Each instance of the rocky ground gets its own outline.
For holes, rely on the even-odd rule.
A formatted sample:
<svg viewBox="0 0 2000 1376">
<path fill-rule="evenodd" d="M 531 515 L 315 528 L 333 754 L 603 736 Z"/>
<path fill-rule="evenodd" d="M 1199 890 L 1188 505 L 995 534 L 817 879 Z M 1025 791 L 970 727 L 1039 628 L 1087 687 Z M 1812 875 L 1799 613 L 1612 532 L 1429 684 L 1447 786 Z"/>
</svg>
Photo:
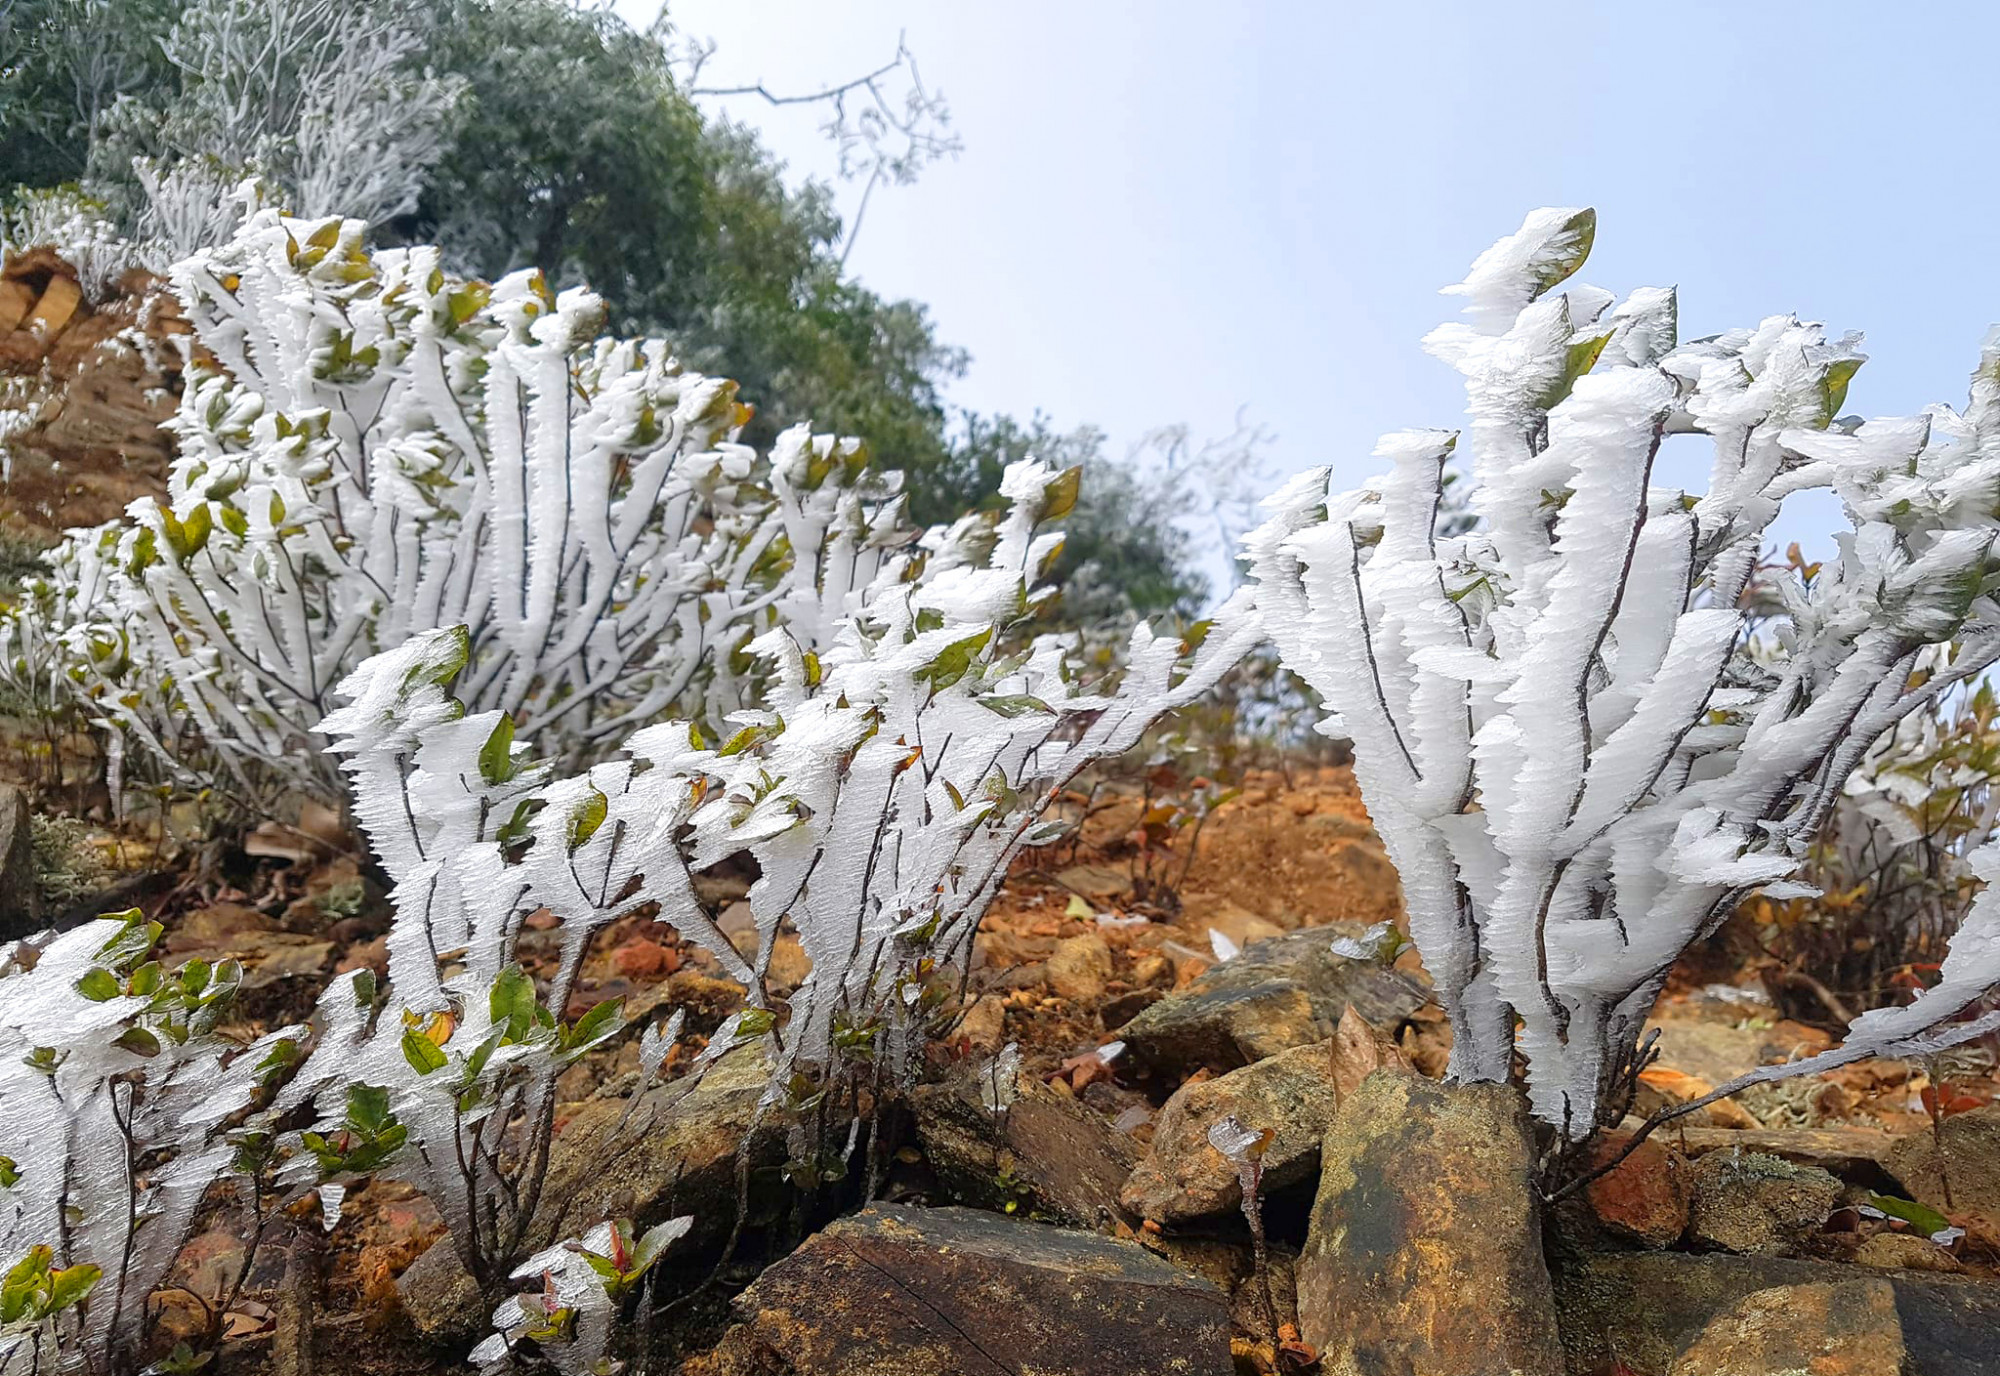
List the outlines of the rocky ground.
<svg viewBox="0 0 2000 1376">
<path fill-rule="evenodd" d="M 1449 1036 L 1412 951 L 1389 963 L 1332 952 L 1398 912 L 1397 887 L 1344 768 L 1291 778 L 1259 774 L 1208 822 L 1193 860 L 1139 845 L 1146 799 L 1103 793 L 1080 839 L 1044 850 L 1013 875 L 978 935 L 963 1019 L 933 1055 L 931 1081 L 882 1125 L 885 1169 L 871 1200 L 856 1177 L 806 1199 L 783 1184 L 784 1134 L 754 1112 L 763 1072 L 736 1053 L 684 1098 L 677 1084 L 655 1087 L 645 1147 L 605 1167 L 601 1143 L 625 1121 L 634 1040 L 570 1071 L 547 1220 L 553 1238 L 612 1214 L 696 1213 L 697 1227 L 660 1292 L 689 1295 L 657 1325 L 658 1369 L 707 1376 L 818 1372 L 1401 1372 L 1412 1333 L 1466 1373 L 1971 1373 L 2000 1370 L 2000 1089 L 1989 1070 L 1871 1063 L 1719 1104 L 1651 1136 L 1611 1171 L 1545 1212 L 1529 1189 L 1543 1147 L 1512 1094 L 1441 1087 Z M 481 1310 L 424 1199 L 385 1181 L 355 1190 L 333 1237 L 274 1235 L 223 1321 L 222 1371 L 444 1372 L 479 1333 Z M 243 1033 L 301 1014 L 333 972 L 383 962 L 387 909 L 334 818 L 312 811 L 291 824 L 266 823 L 214 881 L 158 893 L 173 960 L 230 953 L 246 961 Z M 1633 1106 L 1650 1113 L 1751 1067 L 1823 1049 L 1827 1030 L 1778 1017 L 1758 977 L 1718 947 L 1695 954 L 1658 1011 L 1662 1053 Z M 637 917 L 614 927 L 591 957 L 578 1005 L 622 995 L 633 1014 L 685 1006 L 689 1023 L 670 1065 L 686 1065 L 740 993 L 670 927 Z M 204 1330 L 239 1245 L 221 1229 L 196 1239 L 158 1309 L 163 1338 Z M 1209 1144 L 1208 1130 L 1228 1115 L 1268 1136 L 1256 1181 L 1268 1256 L 1257 1265 L 1238 1170 Z M 998 1120 L 982 1106 L 975 1072 L 1008 1041 L 1023 1052 L 1019 1100 Z M 773 966 L 781 986 L 806 974 L 804 954 L 786 942 Z M 1613 1131 L 1571 1173 L 1609 1160 L 1628 1139 Z M 552 957 L 554 933 L 531 934 L 528 961 Z"/>
<path fill-rule="evenodd" d="M 542 1230 L 559 1238 L 613 1214 L 697 1219 L 657 1281 L 667 1305 L 646 1333 L 655 1371 L 701 1376 L 935 1373 L 1323 1373 L 1327 1376 L 1790 1376 L 1971 1376 L 2000 1369 L 2000 1092 L 1989 1062 L 1871 1063 L 1746 1094 L 1675 1122 L 1548 1210 L 1533 1204 L 1545 1146 L 1508 1092 L 1442 1087 L 1450 1036 L 1414 954 L 1353 960 L 1331 948 L 1399 915 L 1398 886 L 1345 769 L 1252 774 L 1190 844 L 1159 812 L 1181 780 L 1104 787 L 1080 802 L 1081 836 L 1036 853 L 1013 874 L 978 934 L 963 1015 L 911 1102 L 885 1106 L 865 1173 L 802 1193 L 786 1180 L 786 1134 L 756 1110 L 763 1067 L 733 1052 L 692 1090 L 672 1080 L 630 1105 L 635 1035 L 570 1070 Z M 385 964 L 389 909 L 352 837 L 323 809 L 263 822 L 238 849 L 164 862 L 158 837 L 34 823 L 26 798 L 0 786 L 0 919 L 70 921 L 138 901 L 166 924 L 169 962 L 234 955 L 247 966 L 236 1031 L 246 1035 L 301 1016 L 336 972 Z M 240 1294 L 226 1293 L 243 1260 L 236 1232 L 219 1226 L 196 1237 L 154 1305 L 161 1343 L 224 1334 L 213 1373 L 456 1372 L 485 1319 L 421 1195 L 379 1180 L 354 1190 L 330 1237 L 310 1218 L 273 1227 Z M 0 384 L 35 400 L 0 501 L 0 535 L 27 548 L 157 489 L 164 454 L 151 425 L 172 404 L 172 351 L 127 348 L 116 336 L 135 321 L 158 343 L 176 329 L 137 288 L 90 308 L 57 264 L 15 259 L 0 277 Z M 1629 1119 L 1554 1183 L 1610 1163 L 1641 1119 L 1751 1068 L 1824 1049 L 1830 1028 L 1801 1021 L 1769 959 L 1722 938 L 1685 960 L 1658 1011 L 1661 1059 L 1644 1074 Z M 671 927 L 634 916 L 603 934 L 571 1011 L 620 995 L 635 1023 L 677 1006 L 689 1015 L 668 1071 L 687 1066 L 742 992 Z M 103 803 L 56 782 L 64 745 L 15 722 L 0 766 L 76 813 Z M 1251 1184 L 1266 1240 L 1260 1259 L 1244 1209 L 1245 1173 L 1210 1145 L 1209 1130 L 1231 1116 L 1263 1138 Z M 977 1073 L 1010 1041 L 1023 1055 L 1018 1099 L 998 1118 L 983 1107 Z M 35 897 L 34 872 L 56 861 L 76 880 L 59 898 Z M 781 991 L 809 970 L 794 941 L 772 963 Z M 650 1123 L 639 1149 L 606 1152 L 630 1113 Z M 555 933 L 530 930 L 525 962 L 553 962 Z M 742 876 L 714 875 L 711 897 L 741 895 Z"/>
</svg>

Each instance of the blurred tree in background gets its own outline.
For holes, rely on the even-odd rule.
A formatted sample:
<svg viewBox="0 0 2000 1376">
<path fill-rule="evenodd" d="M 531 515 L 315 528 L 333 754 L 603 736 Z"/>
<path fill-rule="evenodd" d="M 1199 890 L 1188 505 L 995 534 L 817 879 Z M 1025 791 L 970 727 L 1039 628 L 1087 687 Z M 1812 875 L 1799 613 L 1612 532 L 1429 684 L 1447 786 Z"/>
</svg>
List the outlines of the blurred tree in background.
<svg viewBox="0 0 2000 1376">
<path fill-rule="evenodd" d="M 292 207 L 321 213 L 331 143 L 348 162 L 335 182 L 374 190 L 380 241 L 439 242 L 457 268 L 489 278 L 531 263 L 560 286 L 586 282 L 608 301 L 614 331 L 667 336 L 691 366 L 736 378 L 756 411 L 748 440 L 761 446 L 795 421 L 866 438 L 880 463 L 905 471 L 917 520 L 951 519 L 990 495 L 1005 464 L 1028 453 L 1089 470 L 1060 568 L 1065 621 L 1196 609 L 1207 593 L 1189 526 L 1204 516 L 1187 474 L 1106 457 L 1101 432 L 953 411 L 941 390 L 967 367 L 966 353 L 941 341 L 922 303 L 886 299 L 843 274 L 843 223 L 823 182 L 788 188 L 779 165 L 748 128 L 703 114 L 687 91 L 711 49 L 687 40 L 678 56 L 664 22 L 641 33 L 607 10 L 546 0 L 222 0 L 0 0 L 0 173 L 19 191 L 76 183 L 134 235 L 175 240 L 229 227 L 209 212 L 232 177 L 257 173 Z M 903 143 L 860 162 L 871 193 L 956 150 L 943 100 L 917 87 L 918 134 L 842 106 L 826 125 L 844 157 L 875 127 Z M 297 98 L 260 108 L 204 75 L 201 53 L 252 51 Z M 339 136 L 342 121 L 380 125 L 379 90 L 402 91 L 396 132 L 372 141 Z M 872 82 L 912 60 L 899 45 L 896 62 L 841 87 L 888 110 Z M 376 72 L 364 93 L 338 77 L 357 68 Z"/>
</svg>

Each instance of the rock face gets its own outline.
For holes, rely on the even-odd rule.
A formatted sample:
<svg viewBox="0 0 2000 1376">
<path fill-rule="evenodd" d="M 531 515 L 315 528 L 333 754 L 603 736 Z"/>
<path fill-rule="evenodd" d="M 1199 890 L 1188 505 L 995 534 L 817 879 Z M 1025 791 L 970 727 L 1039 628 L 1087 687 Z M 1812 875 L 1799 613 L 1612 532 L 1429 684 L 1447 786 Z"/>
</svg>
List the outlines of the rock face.
<svg viewBox="0 0 2000 1376">
<path fill-rule="evenodd" d="M 1894 1376 L 1907 1371 L 1907 1355 L 1893 1287 L 1878 1278 L 1781 1286 L 1753 1293 L 1713 1319 L 1673 1363 L 1668 1376 L 1785 1376 L 1802 1371 L 1817 1376 Z"/>
<path fill-rule="evenodd" d="M 1694 1164 L 1689 1239 L 1699 1245 L 1740 1253 L 1776 1254 L 1803 1240 L 1825 1222 L 1839 1202 L 1843 1188 L 1839 1180 L 1819 1167 L 1797 1165 L 1774 1156 L 1717 1152 L 1703 1157 Z"/>
<path fill-rule="evenodd" d="M 917 1134 L 933 1170 L 953 1198 L 979 1207 L 1034 1215 L 1089 1229 L 1119 1218 L 1119 1193 L 1139 1154 L 1135 1142 L 1077 1100 L 1059 1095 L 1031 1077 L 1024 1077 L 1013 1105 L 1002 1120 L 985 1111 L 976 1081 L 970 1075 L 918 1089 L 914 1097 Z"/>
<path fill-rule="evenodd" d="M 1723 1315 L 1755 1293 L 1822 1283 L 1875 1280 L 1891 1286 L 1905 1350 L 1908 1376 L 1992 1376 L 1997 1368 L 1993 1334 L 2000 1329 L 2000 1289 L 1986 1282 L 1953 1276 L 1882 1272 L 1821 1261 L 1773 1257 L 1654 1252 L 1578 1254 L 1559 1268 L 1555 1279 L 1570 1372 L 1610 1371 L 1614 1358 L 1639 1373 L 1664 1373 Z"/>
<path fill-rule="evenodd" d="M 1232 1113 L 1249 1129 L 1273 1129 L 1275 1136 L 1263 1155 L 1264 1190 L 1280 1189 L 1310 1177 L 1319 1167 L 1321 1141 L 1339 1102 L 1330 1070 L 1332 1046 L 1325 1043 L 1295 1048 L 1212 1080 L 1190 1082 L 1172 1096 L 1156 1120 L 1151 1146 L 1125 1184 L 1120 1197 L 1127 1211 L 1170 1226 L 1236 1212 L 1242 1195 L 1237 1169 L 1208 1142 L 1209 1127 Z"/>
<path fill-rule="evenodd" d="M 1640 1142 L 1619 1164 L 1584 1187 L 1583 1199 L 1596 1223 L 1617 1239 L 1662 1248 L 1679 1241 L 1689 1223 L 1692 1183 L 1688 1161 L 1653 1137 Z M 1626 1132 L 1607 1132 L 1595 1141 L 1587 1167 L 1594 1170 L 1626 1148 L 1631 1135 Z"/>
<path fill-rule="evenodd" d="M 1543 1256 L 1540 1216 L 1532 1184 L 1533 1150 L 1525 1099 L 1511 1086 L 1486 1084 L 1448 1087 L 1404 1073 L 1379 1070 L 1343 1104 L 1325 1136 L 1320 1185 L 1297 1270 L 1300 1335 L 1321 1350 L 1326 1376 L 1542 1376 L 1563 1370 L 1551 1283 Z"/>
<path fill-rule="evenodd" d="M 767 1271 L 734 1302 L 742 1321 L 713 1353 L 684 1365 L 685 1376 L 1115 1376 L 1227 1376 L 1232 1371 L 1227 1304 L 1221 1292 L 1132 1244 L 968 1210 L 879 1206 L 831 1225 Z"/>
<path fill-rule="evenodd" d="M 1951 1210 L 1978 1213 L 2000 1220 L 2000 1104 L 1951 1115 L 1943 1121 L 1936 1137 L 1927 1129 L 1910 1133 L 1897 1140 L 1888 1157 L 1888 1167 L 1922 1202 L 1944 1209 L 1948 1197 Z"/>
<path fill-rule="evenodd" d="M 651 1088 L 626 1122 L 627 1099 L 607 1098 L 589 1100 L 556 1139 L 544 1188 L 524 1253 L 582 1233 L 607 1218 L 632 1217 L 642 1230 L 673 1212 L 693 1215 L 696 1242 L 729 1232 L 737 1211 L 736 1155 L 745 1138 L 752 1167 L 778 1164 L 784 1156 L 783 1125 L 775 1112 L 757 1116 L 756 1106 L 770 1078 L 766 1063 L 750 1047 L 723 1056 L 692 1089 L 682 1080 Z M 402 1276 L 397 1289 L 404 1313 L 426 1337 L 461 1339 L 487 1329 L 490 1309 L 447 1239 L 431 1246 Z"/>
<path fill-rule="evenodd" d="M 32 843 L 31 813 L 26 794 L 13 784 L 0 783 L 0 941 L 11 941 L 38 931 L 41 911 Z"/>
<path fill-rule="evenodd" d="M 1337 936 L 1358 937 L 1362 929 L 1354 924 L 1332 924 L 1255 942 L 1233 958 L 1210 968 L 1189 986 L 1154 1002 L 1117 1033 L 1142 1061 L 1176 1071 L 1203 1064 L 1228 1069 L 1331 1037 L 1344 1010 L 1351 1005 L 1370 1025 L 1389 1029 L 1427 1002 L 1428 994 L 1413 978 L 1374 962 L 1352 960 L 1332 953 L 1331 942 Z"/>
<path fill-rule="evenodd" d="M 164 478 L 173 440 L 158 427 L 173 412 L 180 387 L 181 358 L 169 337 L 190 332 L 175 297 L 164 284 L 136 270 L 105 289 L 101 300 L 87 301 L 73 268 L 48 247 L 9 256 L 0 269 L 0 377 L 17 378 L 19 418 L 5 441 L 13 464 L 5 505 L 9 523 L 47 541 L 67 527 L 92 525 L 116 517 L 135 496 L 165 494 Z M 134 337 L 143 337 L 149 347 L 130 347 Z"/>
</svg>

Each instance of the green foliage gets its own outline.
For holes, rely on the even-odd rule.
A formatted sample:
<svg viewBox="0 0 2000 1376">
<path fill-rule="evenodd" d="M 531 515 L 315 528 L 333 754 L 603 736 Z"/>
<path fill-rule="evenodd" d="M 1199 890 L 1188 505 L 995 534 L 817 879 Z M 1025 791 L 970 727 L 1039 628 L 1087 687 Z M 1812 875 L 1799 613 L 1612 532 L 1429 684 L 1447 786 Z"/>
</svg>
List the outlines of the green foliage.
<svg viewBox="0 0 2000 1376">
<path fill-rule="evenodd" d="M 338 1130 L 328 1135 L 307 1130 L 300 1139 L 317 1160 L 323 1177 L 371 1172 L 387 1163 L 407 1140 L 408 1130 L 390 1110 L 387 1090 L 357 1083 L 348 1089 L 346 1111 Z"/>
<path fill-rule="evenodd" d="M 180 7 L 176 0 L 7 0 L 0 4 L 0 151 L 0 165 L 10 181 L 39 188 L 77 181 L 90 169 L 90 155 L 118 98 L 151 90 L 168 80 L 169 66 L 159 44 Z"/>
<path fill-rule="evenodd" d="M 9 1269 L 0 1280 L 0 1322 L 8 1325 L 37 1323 L 81 1302 L 102 1277 L 102 1269 L 94 1263 L 55 1268 L 52 1248 L 38 1244 Z"/>
</svg>

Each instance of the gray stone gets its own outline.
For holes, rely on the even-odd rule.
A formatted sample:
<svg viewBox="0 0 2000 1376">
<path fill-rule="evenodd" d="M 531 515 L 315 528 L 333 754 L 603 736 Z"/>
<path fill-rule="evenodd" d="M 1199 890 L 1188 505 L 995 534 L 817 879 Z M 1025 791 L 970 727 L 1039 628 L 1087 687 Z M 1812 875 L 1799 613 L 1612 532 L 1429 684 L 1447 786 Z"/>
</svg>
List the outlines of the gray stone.
<svg viewBox="0 0 2000 1376">
<path fill-rule="evenodd" d="M 30 935 L 40 929 L 42 911 L 33 849 L 31 809 L 25 791 L 14 785 L 0 782 L 0 941 L 9 941 Z"/>
<path fill-rule="evenodd" d="M 1824 1261 L 1764 1256 L 1652 1252 L 1648 1253 L 1577 1253 L 1566 1257 L 1554 1275 L 1569 1372 L 1594 1373 L 1609 1369 L 1614 1358 L 1638 1373 L 1664 1373 L 1713 1320 L 1754 1293 L 1778 1287 L 1881 1277 L 1893 1288 L 1911 1376 L 1995 1376 L 1995 1332 L 2000 1332 L 2000 1289 L 1987 1282 L 1945 1275 L 1891 1274 Z"/>
<path fill-rule="evenodd" d="M 1427 1002 L 1430 995 L 1415 979 L 1376 962 L 1334 955 L 1330 945 L 1335 936 L 1358 937 L 1362 930 L 1357 924 L 1336 923 L 1253 942 L 1233 958 L 1208 969 L 1188 987 L 1159 999 L 1117 1032 L 1140 1061 L 1177 1073 L 1204 1064 L 1227 1070 L 1296 1047 L 1327 1040 L 1349 1005 L 1371 1025 L 1389 1030 Z"/>
<path fill-rule="evenodd" d="M 1878 1192 L 1900 1193 L 1900 1185 L 1886 1163 L 1898 1139 L 1885 1131 L 1862 1127 L 1736 1129 L 1707 1127 L 1682 1128 L 1675 1123 L 1655 1134 L 1692 1160 L 1716 1153 L 1758 1153 L 1822 1169 L 1849 1184 L 1861 1185 Z"/>
<path fill-rule="evenodd" d="M 1110 1376 L 1228 1376 L 1232 1369 L 1227 1301 L 1220 1291 L 1130 1243 L 960 1208 L 924 1209 L 884 1205 L 836 1222 L 765 1272 L 733 1305 L 742 1320 L 713 1352 L 683 1365 L 683 1376 Z"/>
<path fill-rule="evenodd" d="M 1122 1218 L 1118 1194 L 1138 1158 L 1138 1146 L 1097 1113 L 1074 1099 L 1055 1093 L 1033 1077 L 1023 1075 L 1015 1101 L 1003 1117 L 989 1113 L 981 1101 L 978 1080 L 968 1073 L 918 1089 L 913 1098 L 917 1137 L 934 1172 L 954 1200 L 984 1208 L 1039 1217 L 1090 1229 Z"/>
<path fill-rule="evenodd" d="M 2000 1221 L 2000 1103 L 1951 1115 L 1943 1120 L 1935 1134 L 1926 1126 L 1896 1139 L 1886 1163 L 1893 1174 L 1903 1181 L 1916 1198 L 1937 1208 L 1983 1214 Z"/>
<path fill-rule="evenodd" d="M 1372 1073 L 1342 1105 L 1324 1139 L 1320 1185 L 1297 1270 L 1299 1324 L 1303 1339 L 1319 1348 L 1328 1376 L 1409 1376 L 1445 1372 L 1454 1376 L 1549 1376 L 1563 1367 L 1552 1288 L 1543 1253 L 1539 1200 L 1534 1185 L 1534 1151 L 1525 1099 L 1515 1087 L 1495 1083 L 1447 1087 L 1402 1070 Z"/>
<path fill-rule="evenodd" d="M 1907 1355 L 1893 1287 L 1881 1279 L 1858 1279 L 1780 1286 L 1752 1293 L 1712 1319 L 1673 1363 L 1667 1376 L 1792 1376 L 1803 1371 L 1815 1376 L 1894 1376 L 1907 1371 Z"/>
</svg>

